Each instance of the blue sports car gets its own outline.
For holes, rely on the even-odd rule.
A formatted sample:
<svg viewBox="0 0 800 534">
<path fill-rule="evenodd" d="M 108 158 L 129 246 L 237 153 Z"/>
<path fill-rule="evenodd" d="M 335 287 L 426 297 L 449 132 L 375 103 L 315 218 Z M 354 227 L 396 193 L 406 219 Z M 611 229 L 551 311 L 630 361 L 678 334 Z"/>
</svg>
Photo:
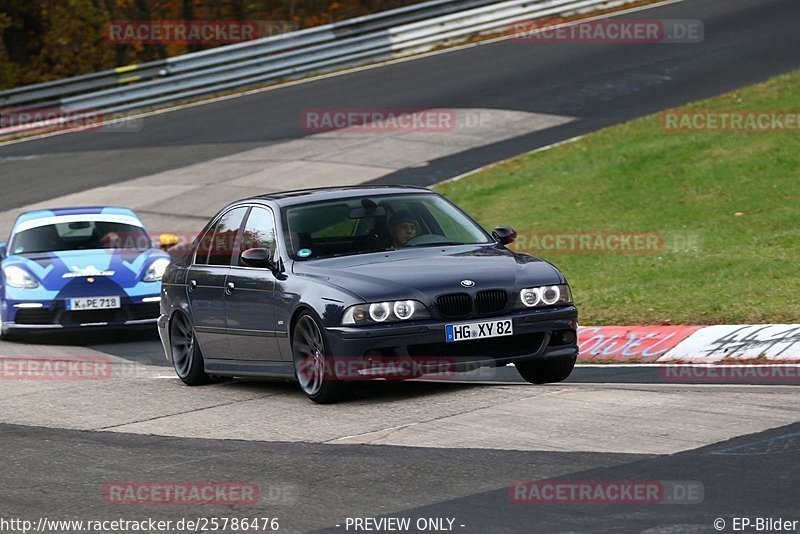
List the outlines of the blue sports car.
<svg viewBox="0 0 800 534">
<path fill-rule="evenodd" d="M 26 332 L 102 326 L 155 325 L 158 317 L 162 276 L 171 259 L 168 253 L 155 247 L 141 220 L 132 210 L 118 207 L 76 207 L 33 211 L 21 214 L 14 224 L 8 242 L 0 243 L 0 331 L 4 340 Z M 163 236 L 161 246 L 171 245 L 173 236 Z"/>
</svg>

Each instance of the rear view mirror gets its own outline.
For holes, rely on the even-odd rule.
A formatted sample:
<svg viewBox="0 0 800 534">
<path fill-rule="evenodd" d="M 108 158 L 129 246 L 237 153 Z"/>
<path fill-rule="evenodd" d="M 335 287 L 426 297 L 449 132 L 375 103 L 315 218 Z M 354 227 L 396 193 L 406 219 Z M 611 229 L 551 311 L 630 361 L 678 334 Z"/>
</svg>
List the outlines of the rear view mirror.
<svg viewBox="0 0 800 534">
<path fill-rule="evenodd" d="M 507 245 L 512 243 L 516 240 L 517 236 L 517 231 L 510 227 L 498 227 L 493 230 L 492 235 L 500 244 Z"/>
<path fill-rule="evenodd" d="M 248 267 L 259 268 L 267 268 L 275 271 L 276 266 L 273 260 L 273 253 L 271 250 L 264 248 L 253 248 L 244 251 L 241 255 L 241 259 L 243 264 Z"/>
<path fill-rule="evenodd" d="M 159 240 L 159 249 L 166 250 L 180 243 L 180 239 L 177 235 L 165 233 L 160 235 Z"/>
<path fill-rule="evenodd" d="M 6 258 L 7 254 L 7 242 L 0 242 L 0 260 L 2 260 Z"/>
<path fill-rule="evenodd" d="M 386 209 L 380 205 L 375 207 L 369 207 L 355 208 L 350 211 L 349 218 L 352 219 L 361 219 L 371 217 L 381 217 L 386 215 Z"/>
</svg>

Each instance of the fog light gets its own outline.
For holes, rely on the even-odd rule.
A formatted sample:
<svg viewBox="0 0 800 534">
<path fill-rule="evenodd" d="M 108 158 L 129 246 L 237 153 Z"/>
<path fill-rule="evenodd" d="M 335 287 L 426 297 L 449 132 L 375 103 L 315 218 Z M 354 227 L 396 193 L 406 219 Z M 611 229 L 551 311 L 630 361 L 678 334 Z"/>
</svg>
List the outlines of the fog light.
<svg viewBox="0 0 800 534">
<path fill-rule="evenodd" d="M 567 330 L 563 332 L 561 336 L 563 345 L 564 344 L 573 344 L 576 340 L 576 336 L 575 331 L 571 330 Z"/>
</svg>

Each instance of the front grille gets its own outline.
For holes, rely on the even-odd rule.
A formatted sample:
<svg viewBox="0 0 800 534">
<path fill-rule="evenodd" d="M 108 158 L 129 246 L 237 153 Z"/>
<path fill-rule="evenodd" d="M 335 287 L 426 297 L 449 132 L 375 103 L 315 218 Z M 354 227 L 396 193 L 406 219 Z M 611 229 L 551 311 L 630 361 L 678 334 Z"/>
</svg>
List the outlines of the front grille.
<svg viewBox="0 0 800 534">
<path fill-rule="evenodd" d="M 55 323 L 55 319 L 56 311 L 48 309 L 20 309 L 16 311 L 14 322 L 21 325 L 40 324 L 50 324 Z"/>
<path fill-rule="evenodd" d="M 73 324 L 77 324 L 115 322 L 124 321 L 128 319 L 124 309 L 102 309 L 98 310 L 66 311 L 61 316 L 59 321 L 62 325 Z"/>
<path fill-rule="evenodd" d="M 411 357 L 461 357 L 487 359 L 519 356 L 535 354 L 540 351 L 544 340 L 544 333 L 534 333 L 501 337 L 446 343 L 436 343 L 413 345 L 408 346 L 408 352 Z"/>
<path fill-rule="evenodd" d="M 96 323 L 122 322 L 136 320 L 157 319 L 160 313 L 160 303 L 139 303 L 126 305 L 119 309 L 68 311 L 62 308 L 52 309 L 18 309 L 15 315 L 14 322 L 20 325 L 38 325 L 55 324 L 68 325 Z"/>
<path fill-rule="evenodd" d="M 455 318 L 468 317 L 472 312 L 472 300 L 469 294 L 462 293 L 450 294 L 439 296 L 436 301 L 437 307 L 443 318 Z"/>
<path fill-rule="evenodd" d="M 505 310 L 508 304 L 508 294 L 505 290 L 501 290 L 487 290 L 477 293 L 476 298 L 476 309 L 479 314 L 484 315 L 502 312 Z"/>
</svg>

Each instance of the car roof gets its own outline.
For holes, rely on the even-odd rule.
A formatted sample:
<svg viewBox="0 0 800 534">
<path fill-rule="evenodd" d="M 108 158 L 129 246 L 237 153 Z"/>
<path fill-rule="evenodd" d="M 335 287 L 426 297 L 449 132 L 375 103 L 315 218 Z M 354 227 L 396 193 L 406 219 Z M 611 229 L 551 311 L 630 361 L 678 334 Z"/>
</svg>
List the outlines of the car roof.
<svg viewBox="0 0 800 534">
<path fill-rule="evenodd" d="M 416 193 L 425 193 L 434 194 L 431 190 L 423 187 L 411 186 L 388 185 L 384 186 L 345 186 L 305 189 L 281 192 L 270 193 L 243 200 L 270 200 L 282 207 L 313 202 L 362 196 Z"/>
</svg>

